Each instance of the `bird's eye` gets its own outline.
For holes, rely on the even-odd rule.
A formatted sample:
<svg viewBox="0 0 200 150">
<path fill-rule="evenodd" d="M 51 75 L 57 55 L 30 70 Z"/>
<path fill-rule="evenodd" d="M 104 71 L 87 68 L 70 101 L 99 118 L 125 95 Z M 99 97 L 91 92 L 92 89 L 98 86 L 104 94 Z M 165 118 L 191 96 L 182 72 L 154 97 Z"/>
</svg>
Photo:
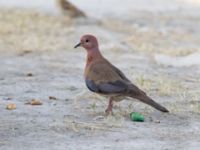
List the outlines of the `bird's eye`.
<svg viewBox="0 0 200 150">
<path fill-rule="evenodd" d="M 87 40 L 86 38 L 86 42 L 89 42 L 88 38 Z"/>
</svg>

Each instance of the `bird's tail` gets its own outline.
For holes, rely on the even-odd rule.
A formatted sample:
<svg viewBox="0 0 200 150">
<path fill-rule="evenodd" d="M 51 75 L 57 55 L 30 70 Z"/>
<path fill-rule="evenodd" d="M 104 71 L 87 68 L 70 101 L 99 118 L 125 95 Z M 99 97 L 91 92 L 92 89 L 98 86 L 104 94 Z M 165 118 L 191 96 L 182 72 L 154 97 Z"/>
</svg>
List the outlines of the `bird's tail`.
<svg viewBox="0 0 200 150">
<path fill-rule="evenodd" d="M 143 95 L 142 95 L 138 97 L 133 96 L 131 97 L 136 98 L 145 103 L 149 105 L 162 112 L 167 112 L 165 113 L 169 112 L 167 109 L 156 102 L 145 94 Z"/>
</svg>

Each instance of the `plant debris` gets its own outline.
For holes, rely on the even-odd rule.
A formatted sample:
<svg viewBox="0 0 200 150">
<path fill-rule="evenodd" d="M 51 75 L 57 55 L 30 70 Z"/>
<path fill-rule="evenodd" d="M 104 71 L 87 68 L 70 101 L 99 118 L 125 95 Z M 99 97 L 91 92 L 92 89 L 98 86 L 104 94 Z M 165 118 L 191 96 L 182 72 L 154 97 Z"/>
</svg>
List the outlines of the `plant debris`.
<svg viewBox="0 0 200 150">
<path fill-rule="evenodd" d="M 6 108 L 6 109 L 11 110 L 12 110 L 16 109 L 16 105 L 13 103 L 9 103 Z"/>
<path fill-rule="evenodd" d="M 31 105 L 42 105 L 42 102 L 40 100 L 36 99 L 33 99 L 29 102 L 28 102 L 24 104 Z"/>
</svg>

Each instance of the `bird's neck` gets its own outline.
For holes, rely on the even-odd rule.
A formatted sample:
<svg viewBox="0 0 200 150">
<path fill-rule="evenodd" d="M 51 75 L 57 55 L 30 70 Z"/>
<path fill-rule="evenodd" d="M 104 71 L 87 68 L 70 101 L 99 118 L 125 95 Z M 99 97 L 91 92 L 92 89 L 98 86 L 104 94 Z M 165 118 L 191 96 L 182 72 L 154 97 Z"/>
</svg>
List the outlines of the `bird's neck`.
<svg viewBox="0 0 200 150">
<path fill-rule="evenodd" d="M 87 66 L 94 61 L 100 59 L 104 57 L 102 55 L 98 49 L 94 49 L 96 50 L 88 50 L 87 53 L 87 62 L 86 66 Z"/>
<path fill-rule="evenodd" d="M 89 66 L 95 61 L 97 61 L 101 59 L 103 59 L 103 57 L 99 50 L 97 49 L 93 49 L 95 50 L 88 50 L 87 53 L 87 57 L 85 69 L 84 74 L 85 78 L 87 75 L 88 70 L 90 67 Z"/>
</svg>

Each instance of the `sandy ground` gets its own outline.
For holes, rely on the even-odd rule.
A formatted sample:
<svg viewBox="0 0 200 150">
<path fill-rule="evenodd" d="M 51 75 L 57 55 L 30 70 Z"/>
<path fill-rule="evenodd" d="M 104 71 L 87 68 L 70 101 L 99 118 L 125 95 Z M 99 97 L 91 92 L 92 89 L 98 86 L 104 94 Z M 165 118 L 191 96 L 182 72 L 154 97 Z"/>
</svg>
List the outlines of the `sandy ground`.
<svg viewBox="0 0 200 150">
<path fill-rule="evenodd" d="M 107 16 L 103 19 L 72 20 L 66 17 L 46 15 L 29 10 L 5 9 L 0 9 L 0 86 L 0 150 L 7 150 L 19 149 L 24 150 L 42 150 L 46 149 L 59 150 L 90 150 L 94 149 L 99 150 L 105 149 L 126 150 L 136 149 L 143 150 L 198 150 L 200 146 L 200 98 L 199 87 L 200 65 L 195 65 L 184 67 L 176 67 L 161 65 L 154 60 L 154 55 L 158 53 L 171 56 L 184 56 L 199 52 L 200 34 L 200 11 L 197 11 L 197 5 L 177 3 L 171 1 L 167 4 L 173 8 L 162 12 L 149 9 L 132 9 L 129 17 L 119 18 Z M 170 114 L 163 114 L 144 104 L 134 101 L 123 101 L 115 105 L 113 116 L 105 116 L 104 111 L 107 105 L 107 100 L 92 94 L 85 87 L 83 76 L 83 71 L 86 54 L 83 49 L 72 49 L 79 40 L 80 36 L 85 33 L 93 33 L 99 38 L 100 46 L 104 55 L 124 72 L 129 78 L 158 102 L 170 109 Z M 145 116 L 145 122 L 132 122 L 129 117 L 129 113 L 133 111 L 140 112 Z M 39 106 L 33 106 L 24 104 L 34 98 L 39 99 L 43 104 Z M 16 110 L 7 110 L 6 106 L 10 103 L 16 104 Z M 49 96 L 55 96 L 56 100 L 49 99 Z"/>
</svg>

